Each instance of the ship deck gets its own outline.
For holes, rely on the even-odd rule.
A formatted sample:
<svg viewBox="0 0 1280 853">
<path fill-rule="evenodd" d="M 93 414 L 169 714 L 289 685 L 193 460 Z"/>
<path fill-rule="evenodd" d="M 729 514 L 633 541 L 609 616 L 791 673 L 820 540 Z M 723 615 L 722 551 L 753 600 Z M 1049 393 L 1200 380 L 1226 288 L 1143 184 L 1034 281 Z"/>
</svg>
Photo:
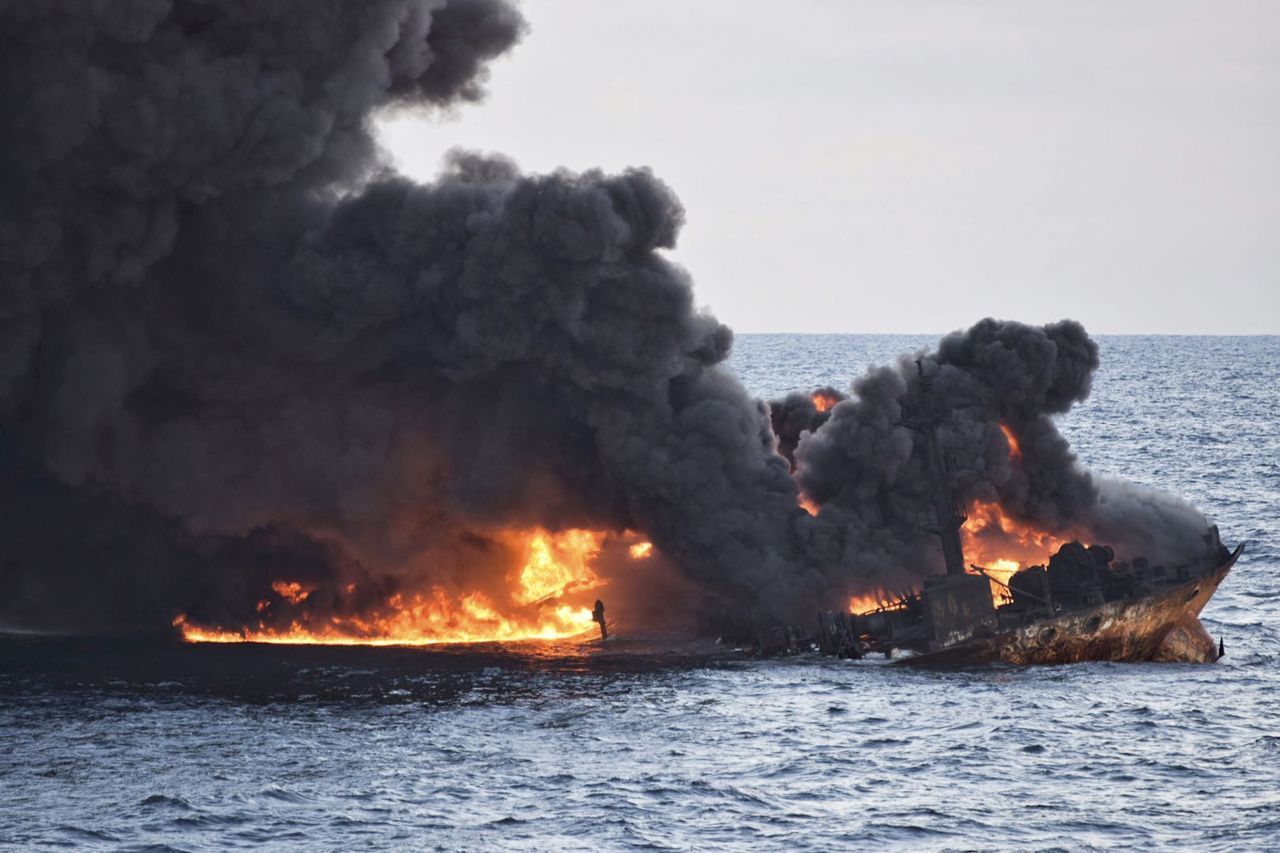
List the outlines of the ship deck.
<svg viewBox="0 0 1280 853">
<path fill-rule="evenodd" d="M 1089 661 L 1142 661 L 1154 659 L 1169 631 L 1189 620 L 1195 620 L 1243 552 L 1243 543 L 1220 566 L 1209 573 L 1166 588 L 1150 595 L 1113 601 L 1040 619 L 1023 626 L 940 649 L 901 658 L 894 661 L 896 665 L 946 667 L 1001 663 L 1014 665 L 1057 664 Z"/>
</svg>

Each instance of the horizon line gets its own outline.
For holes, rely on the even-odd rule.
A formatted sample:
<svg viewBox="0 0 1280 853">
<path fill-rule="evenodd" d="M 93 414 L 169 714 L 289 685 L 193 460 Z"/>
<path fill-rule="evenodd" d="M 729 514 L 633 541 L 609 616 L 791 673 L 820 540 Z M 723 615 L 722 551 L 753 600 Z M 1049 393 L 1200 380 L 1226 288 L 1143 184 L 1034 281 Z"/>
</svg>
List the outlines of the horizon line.
<svg viewBox="0 0 1280 853">
<path fill-rule="evenodd" d="M 956 331 L 964 331 L 966 327 L 960 327 L 944 332 L 851 331 L 776 331 L 740 330 L 730 327 L 735 335 L 833 336 L 866 335 L 905 337 L 941 337 Z M 1173 332 L 1090 332 L 1090 337 L 1207 337 L 1230 338 L 1273 338 L 1280 337 L 1280 332 L 1264 333 Z"/>
</svg>

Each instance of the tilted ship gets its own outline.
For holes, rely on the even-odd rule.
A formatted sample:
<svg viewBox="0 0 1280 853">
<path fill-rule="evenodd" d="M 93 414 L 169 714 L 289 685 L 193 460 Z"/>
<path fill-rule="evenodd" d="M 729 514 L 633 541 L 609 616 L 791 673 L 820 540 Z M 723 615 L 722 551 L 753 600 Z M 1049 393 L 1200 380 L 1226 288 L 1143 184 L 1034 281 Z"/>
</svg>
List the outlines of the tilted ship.
<svg viewBox="0 0 1280 853">
<path fill-rule="evenodd" d="M 934 513 L 946 568 L 945 574 L 927 578 L 921 588 L 866 613 L 820 612 L 817 635 L 809 638 L 792 628 L 759 637 L 762 652 L 779 651 L 809 643 L 827 654 L 851 658 L 879 652 L 904 665 L 960 666 L 993 663 L 1020 665 L 1104 661 L 1165 661 L 1212 662 L 1224 653 L 1220 640 L 1216 645 L 1199 621 L 1199 614 L 1243 552 L 1243 543 L 1230 552 L 1220 541 L 1216 526 L 1206 529 L 1201 550 L 1172 565 L 1151 565 L 1144 558 L 1117 562 L 1111 547 L 1067 542 L 1045 565 L 1021 569 L 1002 584 L 979 566 L 966 567 L 960 531 L 967 511 L 948 485 L 935 430 L 942 417 L 927 408 L 904 422 L 919 434 L 934 489 Z M 1002 605 L 993 602 L 992 583 L 1003 588 Z M 921 369 L 921 380 L 927 402 L 929 383 Z"/>
<path fill-rule="evenodd" d="M 858 614 L 825 612 L 819 615 L 818 647 L 827 654 L 851 657 L 908 650 L 917 653 L 894 660 L 898 664 L 952 666 L 992 663 L 1022 665 L 1101 661 L 1165 661 L 1212 662 L 1222 653 L 1198 620 L 1199 613 L 1238 559 L 1243 545 L 1230 552 L 1218 541 L 1216 528 L 1210 528 L 1200 557 L 1174 567 L 1150 566 L 1141 560 L 1114 565 L 1111 548 L 1068 543 L 1043 566 L 1017 572 L 1008 582 L 1006 604 L 995 606 L 987 576 L 948 569 L 947 574 L 927 579 L 921 590 L 872 611 Z"/>
</svg>

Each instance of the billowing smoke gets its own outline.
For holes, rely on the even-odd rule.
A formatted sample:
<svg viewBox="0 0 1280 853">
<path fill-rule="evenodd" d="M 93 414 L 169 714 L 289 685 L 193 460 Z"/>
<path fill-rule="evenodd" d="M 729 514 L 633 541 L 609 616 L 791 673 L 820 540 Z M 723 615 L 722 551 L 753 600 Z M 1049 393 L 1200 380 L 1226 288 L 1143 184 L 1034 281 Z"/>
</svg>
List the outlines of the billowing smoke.
<svg viewBox="0 0 1280 853">
<path fill-rule="evenodd" d="M 512 561 L 489 531 L 524 525 L 646 529 L 671 561 L 743 598 L 787 571 L 796 488 L 776 454 L 764 412 L 722 367 L 732 334 L 694 309 L 687 275 L 660 255 L 674 241 L 684 214 L 671 192 L 647 172 L 523 177 L 504 159 L 459 154 L 431 186 L 383 172 L 369 126 L 376 109 L 389 105 L 447 106 L 480 97 L 486 62 L 515 43 L 525 28 L 519 13 L 500 0 L 355 3 L 137 2 L 1 6 L 3 61 L 3 341 L 0 400 L 3 419 L 5 622 L 138 625 L 182 610 L 211 618 L 251 611 L 272 563 L 312 581 L 392 568 L 461 590 L 497 585 Z"/>
<path fill-rule="evenodd" d="M 810 394 L 793 392 L 780 399 L 769 402 L 771 426 L 777 438 L 777 451 L 786 458 L 794 470 L 796 448 L 803 434 L 814 432 L 829 419 L 831 407 L 845 398 L 844 394 L 829 386 L 817 389 Z"/>
<path fill-rule="evenodd" d="M 928 488 L 914 434 L 902 421 L 921 394 L 913 363 L 872 371 L 843 394 L 792 398 L 773 408 L 752 399 L 724 366 L 732 332 L 695 308 L 688 274 L 665 257 L 684 220 L 677 198 L 648 171 L 524 176 L 505 158 L 456 152 L 432 184 L 416 184 L 385 170 L 370 125 L 380 108 L 447 109 L 482 98 L 487 64 L 519 41 L 526 24 L 507 0 L 275 0 L 121 0 L 101 4 L 0 2 L 0 494 L 0 626 L 89 630 L 154 629 L 181 612 L 214 624 L 243 624 L 272 580 L 286 575 L 314 587 L 310 606 L 358 610 L 423 580 L 447 590 L 497 590 L 515 560 L 499 531 L 529 526 L 643 531 L 704 593 L 784 616 L 868 587 L 937 570 L 937 542 L 919 526 Z M 1039 328 L 987 321 L 922 356 L 937 402 L 955 412 L 941 431 L 965 491 L 1053 529 L 1097 529 L 1122 548 L 1197 536 L 1203 519 L 1180 502 L 1092 478 L 1079 467 L 1050 418 L 1086 396 L 1097 348 L 1075 323 Z M 1018 434 L 1024 464 L 1011 465 L 999 422 Z M 800 488 L 822 508 L 815 518 L 799 508 Z"/>
<path fill-rule="evenodd" d="M 860 580 L 876 578 L 886 587 L 943 570 L 930 503 L 935 486 L 927 471 L 919 436 L 911 424 L 923 417 L 941 415 L 936 432 L 949 463 L 948 486 L 962 501 L 996 503 L 1014 520 L 1066 539 L 1077 537 L 1112 545 L 1122 557 L 1145 556 L 1154 561 L 1183 560 L 1202 552 L 1206 521 L 1194 508 L 1178 498 L 1111 479 L 1096 478 L 1080 464 L 1051 418 L 1088 397 L 1099 349 L 1077 322 L 1065 321 L 1041 327 L 987 319 L 968 330 L 945 336 L 936 350 L 902 358 L 896 366 L 875 368 L 853 383 L 851 398 L 835 405 L 819 427 L 800 438 L 795 454 L 798 480 L 805 494 L 822 507 L 816 547 L 819 565 L 844 567 Z"/>
</svg>

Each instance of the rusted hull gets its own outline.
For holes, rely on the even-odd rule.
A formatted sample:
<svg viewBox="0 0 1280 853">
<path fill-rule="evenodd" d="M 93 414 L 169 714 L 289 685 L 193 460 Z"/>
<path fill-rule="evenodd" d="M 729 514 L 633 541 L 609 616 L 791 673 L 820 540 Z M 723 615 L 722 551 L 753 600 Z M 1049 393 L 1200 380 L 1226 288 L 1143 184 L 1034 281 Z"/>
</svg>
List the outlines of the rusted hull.
<svg viewBox="0 0 1280 853">
<path fill-rule="evenodd" d="M 1219 647 L 1197 617 L 1189 617 L 1176 623 L 1166 635 L 1150 660 L 1161 662 L 1207 663 L 1216 661 L 1219 656 Z"/>
<path fill-rule="evenodd" d="M 1240 552 L 1239 548 L 1228 560 L 1211 574 L 1169 588 L 1149 596 L 1107 603 L 1043 619 L 1028 625 L 939 650 L 900 659 L 894 663 L 919 666 L 962 666 L 993 663 L 1018 665 L 1057 664 L 1091 661 L 1127 661 L 1170 660 L 1210 661 L 1216 659 L 1216 648 L 1210 657 L 1194 628 L 1199 625 L 1198 614 L 1230 571 Z M 1185 657 L 1179 657 L 1179 642 L 1165 643 L 1166 639 L 1185 641 Z M 1170 636 L 1181 629 L 1186 637 Z M 1201 625 L 1198 631 L 1208 638 Z"/>
</svg>

